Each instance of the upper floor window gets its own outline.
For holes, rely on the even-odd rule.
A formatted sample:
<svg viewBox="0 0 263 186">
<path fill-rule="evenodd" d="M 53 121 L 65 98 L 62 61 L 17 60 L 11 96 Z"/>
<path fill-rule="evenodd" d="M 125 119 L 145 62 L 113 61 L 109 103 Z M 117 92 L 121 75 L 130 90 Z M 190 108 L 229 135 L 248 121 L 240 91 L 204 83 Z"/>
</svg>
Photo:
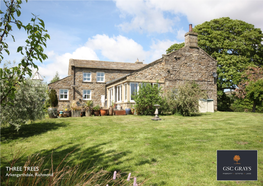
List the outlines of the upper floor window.
<svg viewBox="0 0 263 186">
<path fill-rule="evenodd" d="M 91 100 L 91 90 L 83 90 L 83 100 Z"/>
<path fill-rule="evenodd" d="M 69 98 L 68 93 L 68 89 L 60 89 L 59 92 L 59 99 L 62 100 L 68 100 L 69 99 L 68 96 Z"/>
<path fill-rule="evenodd" d="M 91 73 L 83 73 L 83 81 L 86 82 L 91 82 Z"/>
<path fill-rule="evenodd" d="M 104 72 L 97 72 L 97 82 L 105 82 L 105 76 Z"/>
</svg>

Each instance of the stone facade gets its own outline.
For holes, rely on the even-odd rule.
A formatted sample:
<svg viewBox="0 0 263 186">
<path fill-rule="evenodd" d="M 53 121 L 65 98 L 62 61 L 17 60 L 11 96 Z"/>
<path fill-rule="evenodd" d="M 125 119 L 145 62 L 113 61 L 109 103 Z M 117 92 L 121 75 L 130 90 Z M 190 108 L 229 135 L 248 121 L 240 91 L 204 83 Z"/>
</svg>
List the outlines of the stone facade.
<svg viewBox="0 0 263 186">
<path fill-rule="evenodd" d="M 69 76 L 54 83 L 49 84 L 49 87 L 57 90 L 58 96 L 59 98 L 59 89 L 69 89 L 69 96 L 68 100 L 59 100 L 59 111 L 72 100 L 83 100 L 83 90 L 91 90 L 91 98 L 94 106 L 99 105 L 101 106 L 101 96 L 104 95 L 108 102 L 107 107 L 111 106 L 111 100 L 120 105 L 124 108 L 133 103 L 130 96 L 131 92 L 131 86 L 144 82 L 153 84 L 158 81 L 159 85 L 163 88 L 164 93 L 189 81 L 195 81 L 203 90 L 207 91 L 208 99 L 213 99 L 214 103 L 214 110 L 217 110 L 217 88 L 216 79 L 212 76 L 217 70 L 217 62 L 197 45 L 197 34 L 191 31 L 185 34 L 185 47 L 165 55 L 161 58 L 149 64 L 143 64 L 140 62 L 131 63 L 111 62 L 88 60 L 80 60 L 70 59 L 69 64 L 69 69 L 68 74 Z M 104 72 L 105 82 L 97 82 L 96 76 L 97 72 Z M 83 82 L 83 73 L 91 73 L 91 82 Z"/>
</svg>

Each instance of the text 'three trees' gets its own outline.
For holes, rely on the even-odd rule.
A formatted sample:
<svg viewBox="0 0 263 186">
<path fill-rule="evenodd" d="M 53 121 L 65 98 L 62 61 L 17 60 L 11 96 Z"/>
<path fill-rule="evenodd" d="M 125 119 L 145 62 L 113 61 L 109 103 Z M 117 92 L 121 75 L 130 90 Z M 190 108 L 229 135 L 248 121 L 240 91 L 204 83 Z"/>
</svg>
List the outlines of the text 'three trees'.
<svg viewBox="0 0 263 186">
<path fill-rule="evenodd" d="M 31 22 L 26 25 L 21 22 L 18 18 L 21 14 L 20 7 L 22 0 L 9 0 L 11 1 L 4 0 L 3 4 L 7 7 L 5 12 L 0 11 L 1 16 L 0 29 L 0 57 L 1 63 L 4 58 L 4 52 L 9 55 L 10 53 L 6 39 L 10 35 L 15 43 L 15 37 L 11 34 L 12 28 L 15 25 L 19 30 L 22 28 L 27 32 L 28 36 L 25 42 L 25 46 L 18 46 L 17 51 L 19 53 L 23 56 L 21 62 L 17 66 L 10 68 L 0 68 L 1 85 L 0 98 L 1 106 L 6 106 L 4 105 L 11 103 L 6 100 L 14 99 L 17 85 L 23 83 L 26 75 L 32 76 L 32 69 L 29 67 L 38 68 L 34 61 L 35 60 L 42 62 L 43 60 L 47 59 L 47 55 L 43 53 L 45 52 L 43 47 L 46 47 L 46 42 L 50 37 L 45 29 L 45 25 L 43 20 L 34 16 L 31 20 Z"/>
</svg>

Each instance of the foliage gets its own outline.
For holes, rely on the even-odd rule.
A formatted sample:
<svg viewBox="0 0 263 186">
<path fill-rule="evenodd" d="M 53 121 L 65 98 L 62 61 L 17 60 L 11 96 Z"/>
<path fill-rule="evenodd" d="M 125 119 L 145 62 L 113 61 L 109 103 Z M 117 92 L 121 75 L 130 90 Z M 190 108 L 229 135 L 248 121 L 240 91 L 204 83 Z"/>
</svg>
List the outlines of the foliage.
<svg viewBox="0 0 263 186">
<path fill-rule="evenodd" d="M 217 110 L 222 111 L 231 111 L 231 105 L 234 101 L 233 95 L 228 95 L 222 90 L 218 90 L 217 93 Z"/>
<path fill-rule="evenodd" d="M 193 29 L 194 32 L 198 33 L 198 46 L 201 48 L 218 61 L 217 65 L 217 69 L 218 79 L 217 84 L 218 90 L 229 89 L 235 89 L 237 84 L 240 82 L 242 71 L 250 65 L 263 65 L 263 50 L 262 41 L 263 35 L 262 31 L 258 28 L 254 28 L 254 25 L 245 22 L 240 20 L 233 20 L 228 17 L 222 17 L 222 18 L 211 20 L 195 26 Z M 183 43 L 173 45 L 167 49 L 167 53 L 177 50 L 182 47 L 183 47 Z"/>
<path fill-rule="evenodd" d="M 185 46 L 185 45 L 184 41 L 183 43 L 176 43 L 170 46 L 166 51 L 167 54 L 177 50 Z"/>
<path fill-rule="evenodd" d="M 236 96 L 243 99 L 246 98 L 253 102 L 253 107 L 252 111 L 255 112 L 256 106 L 257 105 L 261 105 L 263 101 L 263 69 L 259 67 L 250 67 L 243 73 L 241 82 L 238 84 L 238 88 L 236 88 L 235 93 L 236 91 Z"/>
<path fill-rule="evenodd" d="M 100 106 L 98 105 L 94 107 L 93 106 L 93 110 L 97 110 L 95 111 L 100 110 Z"/>
<path fill-rule="evenodd" d="M 3 50 L 9 55 L 8 43 L 5 42 L 5 38 L 11 35 L 11 36 L 15 42 L 15 37 L 11 34 L 12 28 L 12 24 L 16 25 L 18 29 L 24 28 L 28 35 L 28 39 L 24 42 L 26 42 L 26 46 L 18 46 L 17 52 L 22 54 L 23 57 L 21 61 L 17 66 L 10 68 L 5 67 L 0 69 L 1 84 L 4 84 L 1 91 L 0 100 L 2 106 L 6 105 L 11 103 L 10 100 L 15 98 L 16 87 L 25 82 L 25 76 L 27 75 L 32 76 L 32 69 L 28 67 L 38 68 L 33 60 L 38 60 L 41 62 L 46 59 L 47 59 L 47 55 L 43 53 L 44 51 L 43 47 L 46 47 L 46 42 L 50 37 L 45 29 L 44 21 L 33 14 L 34 17 L 31 19 L 31 23 L 25 25 L 19 20 L 15 16 L 19 17 L 21 15 L 20 6 L 23 0 L 15 0 L 7 1 L 9 0 L 4 0 L 4 3 L 7 9 L 5 13 L 1 11 L 0 12 L 4 16 L 1 16 L 0 29 L 0 60 L 2 61 L 4 59 Z"/>
<path fill-rule="evenodd" d="M 236 98 L 234 102 L 230 107 L 231 110 L 235 112 L 252 112 L 253 106 L 253 102 L 246 98 L 242 99 L 240 99 Z M 263 103 L 262 101 L 261 105 L 256 105 L 256 107 L 255 111 L 258 112 L 263 113 Z"/>
<path fill-rule="evenodd" d="M 38 81 L 29 79 L 26 79 L 24 84 L 18 85 L 16 85 L 16 93 L 14 98 L 13 99 L 7 98 L 8 99 L 6 100 L 12 104 L 7 104 L 3 106 L 1 106 L 1 113 L 0 111 L 2 125 L 11 124 L 9 125 L 15 126 L 17 130 L 19 129 L 21 125 L 25 124 L 28 120 L 35 120 L 40 119 L 44 117 L 43 103 L 44 101 L 47 97 L 46 91 L 47 89 L 47 85 Z"/>
<path fill-rule="evenodd" d="M 49 96 L 51 107 L 56 107 L 58 104 L 58 100 L 56 90 L 52 89 L 51 90 L 49 94 Z"/>
<path fill-rule="evenodd" d="M 91 100 L 87 100 L 86 103 L 87 108 L 88 107 L 92 107 L 93 103 L 93 101 Z"/>
<path fill-rule="evenodd" d="M 263 64 L 263 51 L 262 40 L 263 36 L 262 31 L 258 28 L 254 28 L 254 25 L 245 22 L 240 20 L 233 20 L 228 17 L 224 17 L 208 21 L 194 27 L 193 30 L 194 32 L 198 33 L 198 45 L 210 55 L 218 61 L 217 68 L 218 80 L 217 84 L 218 86 L 218 90 L 223 89 L 235 89 L 237 84 L 240 82 L 242 71 L 251 65 L 258 65 Z"/>
<path fill-rule="evenodd" d="M 194 82 L 188 82 L 183 85 L 179 86 L 178 89 L 174 89 L 168 93 L 167 98 L 168 96 L 168 102 L 170 106 L 170 110 L 174 113 L 175 111 L 179 113 L 184 116 L 190 116 L 194 113 L 198 113 L 199 111 L 199 99 L 204 98 L 206 97 L 206 93 L 199 88 L 198 84 L 197 84 Z"/>
<path fill-rule="evenodd" d="M 142 83 L 139 89 L 138 93 L 132 96 L 133 100 L 136 102 L 135 107 L 136 110 L 138 114 L 149 115 L 153 115 L 155 111 L 155 107 L 154 106 L 155 104 L 159 104 L 160 106 L 160 110 L 162 107 L 164 102 L 162 97 L 161 95 L 162 93 L 161 88 L 159 88 L 157 84 L 154 84 L 152 87 L 150 83 Z"/>
<path fill-rule="evenodd" d="M 60 77 L 59 79 L 59 75 L 57 71 L 55 75 L 53 78 L 50 82 L 51 83 L 53 83 L 59 81 Z"/>
</svg>

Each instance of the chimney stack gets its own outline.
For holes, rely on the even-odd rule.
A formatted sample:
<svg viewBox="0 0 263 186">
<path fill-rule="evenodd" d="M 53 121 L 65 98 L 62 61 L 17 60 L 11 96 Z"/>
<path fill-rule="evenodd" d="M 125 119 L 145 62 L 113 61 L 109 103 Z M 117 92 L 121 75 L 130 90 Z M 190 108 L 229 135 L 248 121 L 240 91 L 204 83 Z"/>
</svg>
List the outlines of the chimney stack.
<svg viewBox="0 0 263 186">
<path fill-rule="evenodd" d="M 138 58 L 137 59 L 135 63 L 136 64 L 143 64 L 143 62 L 140 62 Z"/>
<path fill-rule="evenodd" d="M 198 34 L 192 31 L 192 24 L 189 24 L 189 33 L 188 31 L 185 35 L 185 46 L 188 46 L 192 48 L 198 48 L 198 40 L 197 38 Z"/>
</svg>

